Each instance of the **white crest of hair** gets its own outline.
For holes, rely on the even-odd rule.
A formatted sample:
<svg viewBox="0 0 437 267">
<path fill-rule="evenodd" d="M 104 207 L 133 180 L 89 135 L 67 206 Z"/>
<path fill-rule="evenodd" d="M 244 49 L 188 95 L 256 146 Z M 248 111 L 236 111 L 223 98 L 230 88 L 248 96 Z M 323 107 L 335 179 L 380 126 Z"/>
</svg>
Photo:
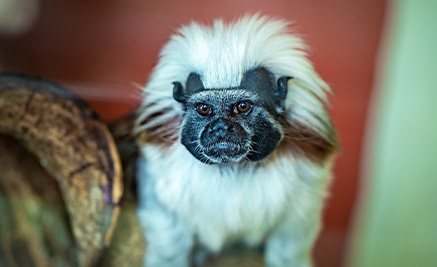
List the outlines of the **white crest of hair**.
<svg viewBox="0 0 437 267">
<path fill-rule="evenodd" d="M 153 72 L 144 90 L 145 96 L 139 111 L 136 131 L 139 132 L 155 125 L 165 123 L 164 117 L 155 117 L 156 122 L 143 123 L 149 116 L 156 112 L 165 110 L 173 115 L 182 114 L 182 108 L 176 104 L 173 98 L 173 82 L 177 81 L 184 84 L 191 72 L 197 72 L 200 76 L 205 88 L 227 88 L 239 86 L 245 72 L 257 67 L 265 67 L 274 74 L 276 78 L 283 76 L 290 76 L 294 78 L 287 83 L 289 88 L 286 103 L 287 111 L 293 119 L 301 121 L 323 133 L 327 132 L 326 125 L 330 124 L 323 104 L 327 101 L 325 91 L 329 91 L 329 87 L 318 75 L 314 70 L 305 51 L 307 47 L 301 38 L 290 32 L 289 23 L 283 20 L 273 19 L 266 16 L 255 15 L 251 16 L 247 15 L 233 23 L 226 24 L 223 20 L 216 20 L 212 26 L 205 26 L 194 22 L 181 28 L 164 47 L 160 54 L 160 60 Z"/>
</svg>

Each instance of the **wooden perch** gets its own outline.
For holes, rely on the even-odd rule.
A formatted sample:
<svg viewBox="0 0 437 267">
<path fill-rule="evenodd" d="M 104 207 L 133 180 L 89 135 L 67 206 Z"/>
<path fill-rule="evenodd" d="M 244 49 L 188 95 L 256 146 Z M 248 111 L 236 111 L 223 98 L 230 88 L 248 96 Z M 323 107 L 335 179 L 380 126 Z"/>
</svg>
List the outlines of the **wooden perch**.
<svg viewBox="0 0 437 267">
<path fill-rule="evenodd" d="M 47 81 L 18 75 L 0 74 L 0 207 L 3 211 L 0 215 L 0 266 L 4 260 L 4 264 L 22 266 L 20 257 L 29 256 L 35 266 L 71 265 L 90 266 L 97 264 L 103 251 L 105 243 L 108 244 L 119 212 L 119 204 L 123 190 L 119 157 L 113 140 L 107 128 L 87 105 L 72 94 Z M 67 211 L 64 217 L 62 212 L 54 212 L 54 201 L 60 206 L 65 205 Z M 26 253 L 17 256 L 15 250 L 25 246 Z M 14 232 L 21 241 L 18 245 L 10 238 Z M 62 223 L 68 230 L 61 228 Z M 61 253 L 64 258 L 58 258 Z"/>
</svg>

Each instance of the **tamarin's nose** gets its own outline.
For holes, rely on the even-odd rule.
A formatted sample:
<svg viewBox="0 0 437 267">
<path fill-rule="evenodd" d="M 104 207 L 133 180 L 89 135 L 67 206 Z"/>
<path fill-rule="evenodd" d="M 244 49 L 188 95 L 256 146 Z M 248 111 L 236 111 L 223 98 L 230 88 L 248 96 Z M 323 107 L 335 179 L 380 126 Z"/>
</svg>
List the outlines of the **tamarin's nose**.
<svg viewBox="0 0 437 267">
<path fill-rule="evenodd" d="M 208 131 L 216 137 L 225 137 L 226 135 L 230 135 L 237 134 L 240 127 L 242 131 L 242 127 L 238 125 L 229 120 L 225 119 L 218 119 L 217 121 L 212 124 Z"/>
</svg>

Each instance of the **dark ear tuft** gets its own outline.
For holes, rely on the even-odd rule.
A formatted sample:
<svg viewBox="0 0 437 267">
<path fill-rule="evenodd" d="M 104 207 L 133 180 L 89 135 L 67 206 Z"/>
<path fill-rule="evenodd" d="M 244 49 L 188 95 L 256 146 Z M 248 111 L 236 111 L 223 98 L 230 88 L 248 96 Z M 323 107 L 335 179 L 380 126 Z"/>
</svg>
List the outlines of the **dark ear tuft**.
<svg viewBox="0 0 437 267">
<path fill-rule="evenodd" d="M 203 90 L 204 88 L 203 82 L 201 80 L 200 75 L 194 72 L 191 72 L 187 79 L 186 86 L 186 93 L 190 95 L 191 94 L 198 91 Z"/>
<path fill-rule="evenodd" d="M 284 76 L 283 76 L 278 79 L 277 84 L 277 89 L 274 94 L 275 100 L 277 107 L 277 113 L 282 115 L 285 111 L 285 102 L 288 91 L 288 81 L 294 77 Z"/>
<path fill-rule="evenodd" d="M 183 103 L 185 103 L 186 102 L 184 90 L 182 84 L 179 82 L 173 82 L 174 87 L 173 90 L 173 98 L 177 101 Z"/>
<path fill-rule="evenodd" d="M 285 76 L 283 76 L 279 78 L 277 82 L 277 91 L 275 92 L 275 96 L 277 100 L 285 100 L 287 95 L 288 89 L 288 81 L 291 79 L 293 79 L 293 77 Z"/>
<path fill-rule="evenodd" d="M 271 92 L 272 88 L 274 88 L 274 81 L 275 79 L 273 74 L 265 68 L 263 67 L 259 67 L 254 69 L 250 70 L 245 73 L 241 82 L 240 87 L 252 90 L 256 90 L 260 92 L 261 93 Z"/>
</svg>

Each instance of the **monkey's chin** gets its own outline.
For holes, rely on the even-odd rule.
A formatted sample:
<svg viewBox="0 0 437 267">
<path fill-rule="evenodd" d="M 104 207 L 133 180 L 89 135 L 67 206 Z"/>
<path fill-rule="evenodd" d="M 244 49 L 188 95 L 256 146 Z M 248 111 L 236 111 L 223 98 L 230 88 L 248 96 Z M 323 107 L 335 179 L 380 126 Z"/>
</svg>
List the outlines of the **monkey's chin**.
<svg viewBox="0 0 437 267">
<path fill-rule="evenodd" d="M 218 142 L 220 143 L 215 143 L 206 147 L 200 150 L 200 155 L 196 157 L 205 163 L 210 164 L 214 164 L 227 165 L 239 163 L 245 159 L 249 152 L 249 148 L 236 144 L 228 142 Z"/>
</svg>

